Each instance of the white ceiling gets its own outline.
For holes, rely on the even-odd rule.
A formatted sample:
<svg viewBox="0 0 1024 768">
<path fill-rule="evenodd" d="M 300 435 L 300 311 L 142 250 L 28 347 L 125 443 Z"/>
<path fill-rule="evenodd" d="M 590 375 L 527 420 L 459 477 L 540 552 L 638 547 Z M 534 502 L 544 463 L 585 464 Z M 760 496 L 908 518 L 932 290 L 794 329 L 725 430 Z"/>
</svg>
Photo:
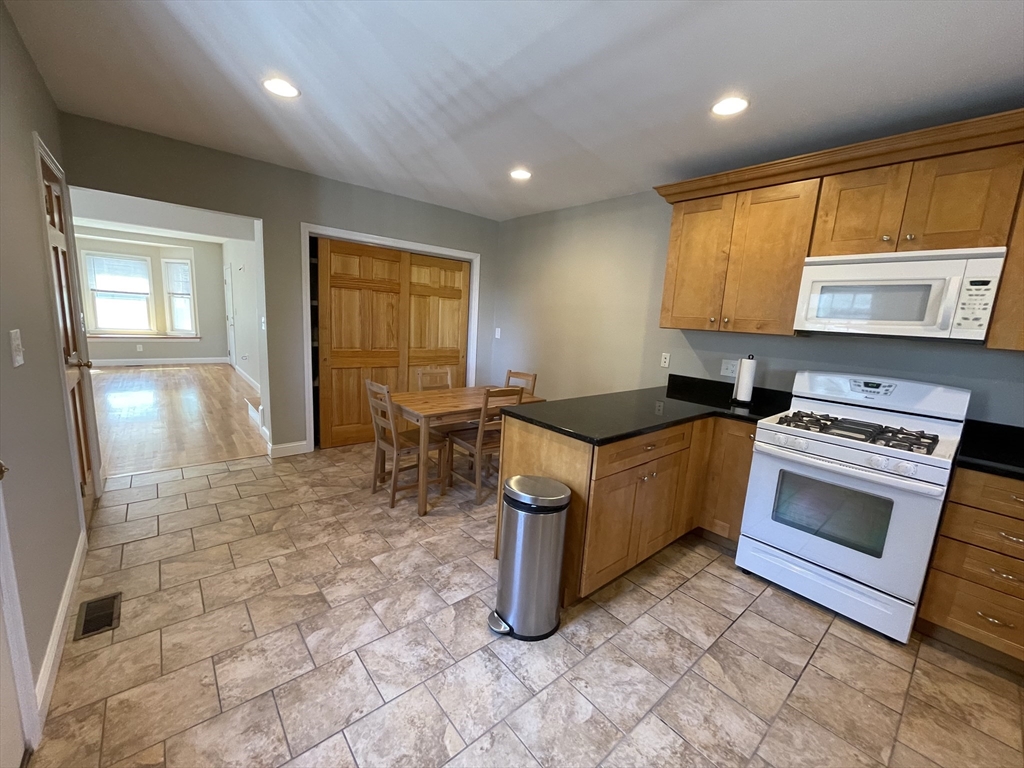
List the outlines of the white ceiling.
<svg viewBox="0 0 1024 768">
<path fill-rule="evenodd" d="M 500 220 L 624 195 L 693 176 L 917 127 L 1024 105 L 1024 4 L 1015 0 L 952 0 L 796 2 L 427 2 L 278 2 L 162 0 L 107 2 L 6 0 L 12 16 L 60 109 Z M 722 95 L 734 91 L 750 96 L 750 110 L 728 121 L 712 117 L 708 108 Z M 274 75 L 286 77 L 302 90 L 301 98 L 287 102 L 265 92 L 260 81 Z M 526 184 L 511 181 L 507 172 L 521 163 L 535 174 Z"/>
</svg>

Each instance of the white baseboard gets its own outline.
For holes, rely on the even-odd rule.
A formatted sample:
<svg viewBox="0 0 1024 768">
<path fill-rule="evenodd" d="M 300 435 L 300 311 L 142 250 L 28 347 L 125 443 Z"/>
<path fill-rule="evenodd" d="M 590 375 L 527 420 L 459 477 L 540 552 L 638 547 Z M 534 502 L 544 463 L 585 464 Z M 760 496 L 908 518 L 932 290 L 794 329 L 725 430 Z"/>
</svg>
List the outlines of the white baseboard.
<svg viewBox="0 0 1024 768">
<path fill-rule="evenodd" d="M 236 364 L 233 367 L 238 374 L 251 386 L 256 390 L 258 395 L 260 392 L 260 383 L 246 373 Z"/>
<path fill-rule="evenodd" d="M 304 440 L 295 442 L 273 445 L 269 445 L 269 454 L 271 458 L 278 458 L 306 453 L 313 449 L 307 446 L 306 440 Z"/>
<path fill-rule="evenodd" d="M 147 365 L 203 364 L 219 364 L 230 363 L 230 359 L 226 357 L 205 357 L 201 358 L 142 358 L 120 359 L 92 359 L 95 367 L 113 367 Z"/>
<path fill-rule="evenodd" d="M 82 530 L 65 585 L 57 615 L 55 619 L 50 638 L 40 671 L 36 685 L 36 697 L 39 709 L 40 722 L 45 722 L 56 677 L 62 656 L 66 637 L 68 612 L 84 563 L 87 546 L 87 532 Z"/>
</svg>

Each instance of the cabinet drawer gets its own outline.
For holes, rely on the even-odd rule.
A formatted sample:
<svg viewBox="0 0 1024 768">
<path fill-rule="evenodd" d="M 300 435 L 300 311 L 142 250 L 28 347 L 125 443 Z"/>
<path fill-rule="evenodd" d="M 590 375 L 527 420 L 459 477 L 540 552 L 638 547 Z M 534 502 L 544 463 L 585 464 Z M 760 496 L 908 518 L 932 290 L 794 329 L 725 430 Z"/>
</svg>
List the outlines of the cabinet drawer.
<svg viewBox="0 0 1024 768">
<path fill-rule="evenodd" d="M 1024 561 L 948 538 L 944 536 L 939 536 L 931 567 L 954 576 L 960 577 L 1018 598 L 1024 599 Z"/>
<path fill-rule="evenodd" d="M 931 568 L 921 601 L 920 617 L 935 624 L 947 628 L 1019 659 L 1024 659 L 1024 600 L 1019 599 Z"/>
<path fill-rule="evenodd" d="M 692 428 L 692 424 L 684 424 L 656 432 L 597 447 L 592 478 L 598 479 L 630 468 L 689 447 Z"/>
<path fill-rule="evenodd" d="M 1024 560 L 1024 521 L 951 502 L 945 506 L 945 512 L 940 529 L 942 535 L 961 541 Z"/>
<path fill-rule="evenodd" d="M 971 470 L 959 468 L 955 470 L 950 492 L 950 499 L 958 503 L 1015 517 L 1024 520 L 1024 481 Z"/>
</svg>

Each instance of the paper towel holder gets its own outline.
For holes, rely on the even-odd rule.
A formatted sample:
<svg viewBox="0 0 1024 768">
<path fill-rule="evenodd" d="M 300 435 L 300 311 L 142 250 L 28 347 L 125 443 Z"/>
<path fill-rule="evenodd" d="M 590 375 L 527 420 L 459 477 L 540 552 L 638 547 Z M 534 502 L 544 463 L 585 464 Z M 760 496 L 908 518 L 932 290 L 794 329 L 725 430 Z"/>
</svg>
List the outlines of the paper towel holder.
<svg viewBox="0 0 1024 768">
<path fill-rule="evenodd" d="M 750 354 L 745 358 L 741 358 L 738 362 L 735 382 L 732 397 L 732 402 L 737 404 L 748 405 L 751 401 L 752 397 L 754 373 L 756 369 L 756 363 L 754 355 Z"/>
</svg>

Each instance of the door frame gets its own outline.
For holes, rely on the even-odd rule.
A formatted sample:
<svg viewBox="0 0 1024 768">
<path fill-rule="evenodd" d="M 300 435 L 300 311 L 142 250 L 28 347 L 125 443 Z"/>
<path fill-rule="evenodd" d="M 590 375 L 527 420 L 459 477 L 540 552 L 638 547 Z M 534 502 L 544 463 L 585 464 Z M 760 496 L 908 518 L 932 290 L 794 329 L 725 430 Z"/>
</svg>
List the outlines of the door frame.
<svg viewBox="0 0 1024 768">
<path fill-rule="evenodd" d="M 228 351 L 228 355 L 229 361 L 232 367 L 237 369 L 234 327 L 234 309 L 232 263 L 228 260 L 222 260 L 222 270 L 224 285 Z"/>
<path fill-rule="evenodd" d="M 312 347 L 312 318 L 309 310 L 310 266 L 309 237 L 316 236 L 412 252 L 429 256 L 438 256 L 470 263 L 470 289 L 467 337 L 466 386 L 474 386 L 477 360 L 479 297 L 481 255 L 477 253 L 428 244 L 302 222 L 300 226 L 302 265 L 301 264 L 302 284 L 304 387 L 306 434 L 304 453 L 314 451 L 313 382 L 313 367 L 310 351 Z"/>
</svg>

